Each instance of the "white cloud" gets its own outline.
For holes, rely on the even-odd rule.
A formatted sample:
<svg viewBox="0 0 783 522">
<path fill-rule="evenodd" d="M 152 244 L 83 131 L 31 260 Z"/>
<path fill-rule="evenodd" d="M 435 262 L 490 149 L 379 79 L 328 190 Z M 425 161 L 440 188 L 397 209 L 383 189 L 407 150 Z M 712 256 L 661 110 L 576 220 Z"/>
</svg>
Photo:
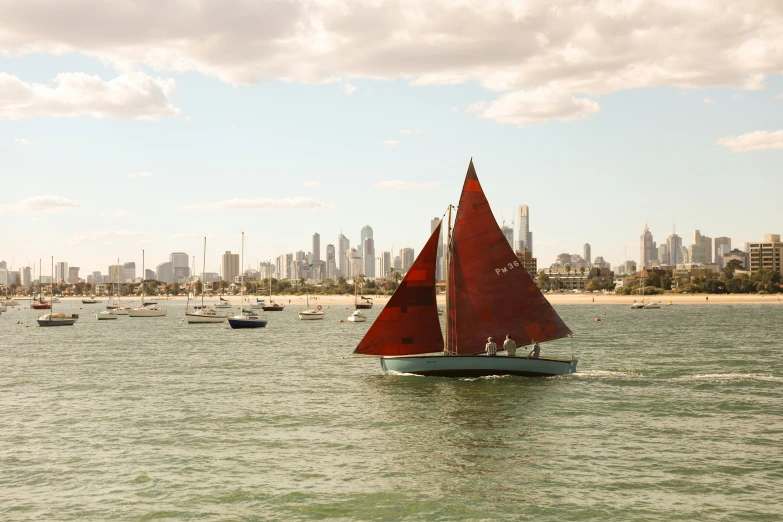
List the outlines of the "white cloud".
<svg viewBox="0 0 783 522">
<path fill-rule="evenodd" d="M 765 78 L 765 74 L 761 72 L 757 73 L 749 74 L 745 80 L 743 86 L 744 90 L 748 90 L 753 91 L 763 90 L 766 86 L 764 82 Z"/>
<path fill-rule="evenodd" d="M 23 200 L 13 205 L 0 205 L 0 213 L 7 212 L 35 212 L 42 213 L 66 210 L 70 208 L 78 207 L 79 203 L 58 196 L 44 195 Z"/>
<path fill-rule="evenodd" d="M 387 146 L 395 146 L 399 143 L 398 142 L 397 140 L 386 140 L 382 143 Z"/>
<path fill-rule="evenodd" d="M 128 212 L 124 211 L 115 211 L 113 212 L 104 212 L 100 213 L 101 216 L 108 217 L 126 217 L 132 215 Z"/>
<path fill-rule="evenodd" d="M 321 184 L 319 182 L 315 181 L 308 181 L 303 183 L 303 186 L 307 188 L 312 188 L 317 187 Z"/>
<path fill-rule="evenodd" d="M 23 146 L 35 144 L 30 140 L 25 138 L 15 138 L 14 141 L 15 143 Z"/>
<path fill-rule="evenodd" d="M 27 83 L 15 76 L 0 72 L 0 119 L 15 119 L 37 116 L 62 117 L 88 116 L 96 118 L 129 118 L 157 120 L 167 116 L 179 114 L 179 110 L 172 105 L 169 98 L 175 87 L 175 81 L 151 77 L 139 72 L 123 74 L 107 82 L 98 77 L 80 73 L 59 73 L 53 81 L 54 85 Z"/>
<path fill-rule="evenodd" d="M 719 138 L 716 142 L 717 145 L 728 148 L 734 152 L 741 152 L 767 150 L 783 149 L 783 130 L 779 130 L 774 132 L 762 131 L 756 131 L 733 137 Z"/>
<path fill-rule="evenodd" d="M 707 97 L 706 96 L 703 100 L 704 103 L 707 104 L 715 104 L 716 102 L 715 100 Z"/>
<path fill-rule="evenodd" d="M 199 205 L 187 205 L 179 207 L 178 210 L 183 211 L 209 211 L 232 210 L 267 210 L 290 209 L 332 209 L 335 208 L 312 198 L 299 197 L 278 200 L 268 199 L 234 199 L 205 204 Z"/>
<path fill-rule="evenodd" d="M 502 96 L 491 102 L 479 102 L 472 104 L 468 107 L 467 112 L 479 112 L 482 119 L 490 119 L 502 124 L 511 124 L 519 126 L 556 119 L 567 121 L 582 119 L 600 111 L 599 104 L 588 98 L 577 98 L 557 88 L 541 87 L 530 91 L 516 91 Z"/>
<path fill-rule="evenodd" d="M 391 180 L 387 181 L 382 181 L 375 184 L 374 187 L 380 189 L 401 190 L 424 189 L 431 189 L 436 188 L 440 185 L 437 183 L 418 183 L 409 181 L 397 180 Z"/>
<path fill-rule="evenodd" d="M 399 134 L 407 135 L 414 134 L 420 134 L 425 132 L 425 130 L 423 129 L 403 129 L 399 131 Z"/>
<path fill-rule="evenodd" d="M 783 100 L 783 93 L 780 94 L 775 97 L 776 100 Z"/>
<path fill-rule="evenodd" d="M 347 83 L 341 83 L 340 86 L 341 90 L 347 95 L 349 96 L 353 94 L 357 89 L 358 88 L 354 85 Z"/>
<path fill-rule="evenodd" d="M 132 173 L 128 174 L 128 178 L 134 179 L 141 178 L 147 178 L 152 177 L 152 173 L 147 171 L 143 172 Z"/>
</svg>

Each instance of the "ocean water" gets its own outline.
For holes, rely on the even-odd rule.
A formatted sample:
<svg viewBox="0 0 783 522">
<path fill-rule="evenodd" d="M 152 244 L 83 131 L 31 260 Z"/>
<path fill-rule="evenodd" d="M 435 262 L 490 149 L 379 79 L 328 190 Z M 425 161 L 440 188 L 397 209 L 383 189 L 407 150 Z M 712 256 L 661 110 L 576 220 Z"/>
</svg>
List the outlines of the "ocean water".
<svg viewBox="0 0 783 522">
<path fill-rule="evenodd" d="M 217 325 L 181 325 L 184 304 L 173 303 L 166 318 L 128 318 L 99 322 L 90 314 L 102 305 L 61 305 L 59 309 L 83 314 L 75 327 L 38 328 L 33 310 L 10 310 L 0 316 L 0 520 L 132 520 L 183 519 L 308 520 L 312 519 L 377 520 L 782 520 L 783 511 L 783 347 L 780 339 L 783 305 L 683 305 L 634 312 L 625 305 L 569 305 L 556 307 L 575 337 L 542 345 L 544 355 L 578 357 L 578 374 L 568 377 L 451 379 L 382 374 L 378 361 L 346 358 L 371 323 L 339 323 L 351 310 L 332 306 L 323 321 L 298 321 L 295 306 L 270 315 L 268 328 L 236 331 Z"/>
</svg>

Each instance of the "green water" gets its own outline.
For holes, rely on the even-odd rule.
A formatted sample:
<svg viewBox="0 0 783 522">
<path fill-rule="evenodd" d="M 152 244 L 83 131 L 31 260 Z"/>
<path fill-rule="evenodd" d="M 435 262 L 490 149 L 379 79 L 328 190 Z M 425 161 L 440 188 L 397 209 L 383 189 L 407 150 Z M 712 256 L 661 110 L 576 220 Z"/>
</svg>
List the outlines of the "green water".
<svg viewBox="0 0 783 522">
<path fill-rule="evenodd" d="M 0 520 L 299 519 L 523 520 L 780 520 L 783 515 L 783 357 L 780 336 L 783 305 L 703 305 L 632 311 L 625 305 L 572 305 L 556 307 L 576 337 L 543 345 L 543 355 L 579 357 L 579 374 L 563 378 L 531 379 L 518 377 L 459 379 L 382 375 L 378 361 L 345 359 L 371 323 L 337 323 L 351 312 L 343 307 L 329 308 L 324 321 L 298 321 L 295 307 L 271 314 L 268 328 L 233 331 L 217 325 L 180 325 L 183 304 L 172 304 L 166 318 L 128 318 L 97 322 L 88 311 L 99 307 L 60 306 L 83 315 L 75 327 L 38 328 L 33 310 L 10 310 L 0 316 Z"/>
</svg>

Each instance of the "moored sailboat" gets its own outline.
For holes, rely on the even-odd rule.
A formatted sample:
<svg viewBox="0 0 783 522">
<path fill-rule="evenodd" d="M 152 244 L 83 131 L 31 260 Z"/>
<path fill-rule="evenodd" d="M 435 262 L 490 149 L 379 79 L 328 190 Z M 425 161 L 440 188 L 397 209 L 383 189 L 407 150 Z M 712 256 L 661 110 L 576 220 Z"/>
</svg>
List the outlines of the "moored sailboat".
<svg viewBox="0 0 783 522">
<path fill-rule="evenodd" d="M 224 323 L 227 319 L 227 315 L 218 312 L 204 305 L 205 266 L 206 260 L 206 236 L 204 239 L 204 248 L 202 268 L 202 277 L 201 306 L 194 306 L 192 311 L 189 311 L 188 306 L 186 306 L 185 318 L 189 324 L 207 324 Z M 188 295 L 188 301 L 190 301 L 190 292 Z"/>
<path fill-rule="evenodd" d="M 260 315 L 250 309 L 246 309 L 242 308 L 240 314 L 228 318 L 228 322 L 232 329 L 259 328 L 267 326 L 267 319 L 265 315 Z M 244 284 L 244 268 L 241 271 L 242 274 L 240 284 L 240 302 L 242 304 Z M 240 267 L 244 267 L 244 232 L 242 232 L 241 258 Z"/>
<path fill-rule="evenodd" d="M 78 320 L 79 316 L 78 314 L 74 314 L 68 315 L 64 313 L 54 313 L 53 308 L 51 312 L 42 316 L 37 319 L 38 326 L 68 326 L 73 325 Z M 53 256 L 52 259 L 52 280 L 54 280 L 54 269 Z M 51 285 L 52 292 L 52 297 L 53 299 L 54 284 Z M 50 303 L 50 310 L 52 307 Z"/>
<path fill-rule="evenodd" d="M 128 312 L 128 317 L 161 317 L 167 315 L 167 307 L 159 307 L 156 302 L 144 302 L 144 290 L 143 286 L 144 282 L 142 279 L 141 306 L 133 308 Z M 143 260 L 142 265 L 142 274 L 146 274 L 145 267 L 145 253 L 142 249 Z"/>
<path fill-rule="evenodd" d="M 441 225 L 437 227 L 391 298 L 355 350 L 354 355 L 380 357 L 382 370 L 423 375 L 465 377 L 497 375 L 549 376 L 576 372 L 577 359 L 529 358 L 521 356 L 488 356 L 483 352 L 487 338 L 501 339 L 508 334 L 519 345 L 549 341 L 569 336 L 571 332 L 537 287 L 508 244 L 493 215 L 477 177 L 471 160 L 463 188 L 452 233 L 449 207 L 447 295 L 445 315 L 445 338 L 440 324 L 436 299 L 435 272 Z"/>
</svg>

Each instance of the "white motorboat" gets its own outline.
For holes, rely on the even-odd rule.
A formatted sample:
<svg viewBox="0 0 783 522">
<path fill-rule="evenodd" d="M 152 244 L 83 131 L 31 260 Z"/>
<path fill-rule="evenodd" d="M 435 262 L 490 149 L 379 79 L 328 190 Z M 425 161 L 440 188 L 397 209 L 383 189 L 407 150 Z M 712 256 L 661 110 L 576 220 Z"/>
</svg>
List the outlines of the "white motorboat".
<svg viewBox="0 0 783 522">
<path fill-rule="evenodd" d="M 118 316 L 115 310 L 105 310 L 95 314 L 95 317 L 99 320 L 116 320 Z"/>
<path fill-rule="evenodd" d="M 96 304 L 101 302 L 101 301 L 94 298 L 94 296 L 89 297 L 91 298 L 85 298 L 81 300 L 83 304 Z"/>
<path fill-rule="evenodd" d="M 645 307 L 644 303 L 642 302 L 638 302 L 640 303 L 634 303 L 631 305 L 631 309 L 644 309 Z"/>
<path fill-rule="evenodd" d="M 322 305 L 317 305 L 316 309 L 309 309 L 309 296 L 308 294 L 306 301 L 308 309 L 298 313 L 300 320 L 318 320 L 323 319 L 325 313 L 322 310 Z"/>
<path fill-rule="evenodd" d="M 359 310 L 355 310 L 347 319 L 348 322 L 366 322 L 367 320 L 366 316 Z"/>
<path fill-rule="evenodd" d="M 209 308 L 197 308 L 193 311 L 185 314 L 187 322 L 190 324 L 223 323 L 227 320 L 227 315 L 220 313 L 213 309 Z"/>
<path fill-rule="evenodd" d="M 645 310 L 646 309 L 660 309 L 660 304 L 658 303 L 650 302 L 644 305 Z"/>
<path fill-rule="evenodd" d="M 51 299 L 51 303 L 59 303 L 61 302 L 59 298 L 58 297 L 54 297 Z"/>
</svg>

